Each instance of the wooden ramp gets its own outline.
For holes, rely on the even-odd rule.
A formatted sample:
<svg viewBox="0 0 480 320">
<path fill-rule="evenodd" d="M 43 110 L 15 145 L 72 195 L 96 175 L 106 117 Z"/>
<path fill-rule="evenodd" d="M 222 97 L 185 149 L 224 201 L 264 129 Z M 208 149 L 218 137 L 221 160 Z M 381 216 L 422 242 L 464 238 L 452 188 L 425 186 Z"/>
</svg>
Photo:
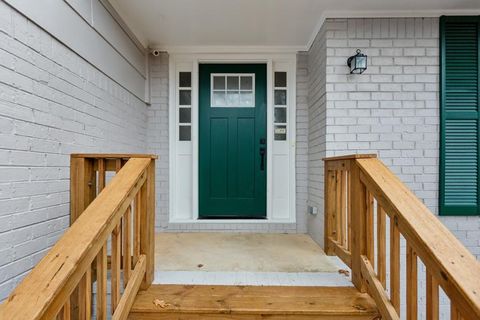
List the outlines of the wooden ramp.
<svg viewBox="0 0 480 320">
<path fill-rule="evenodd" d="M 326 319 L 330 320 L 343 319 L 379 319 L 379 314 L 373 301 L 367 294 L 363 294 L 353 287 L 307 287 L 263 286 L 219 286 L 197 285 L 152 285 L 148 290 L 139 292 L 136 298 L 128 319 L 134 320 L 141 319 L 147 320 L 160 319 L 233 319 L 239 320 L 248 319 Z"/>
</svg>

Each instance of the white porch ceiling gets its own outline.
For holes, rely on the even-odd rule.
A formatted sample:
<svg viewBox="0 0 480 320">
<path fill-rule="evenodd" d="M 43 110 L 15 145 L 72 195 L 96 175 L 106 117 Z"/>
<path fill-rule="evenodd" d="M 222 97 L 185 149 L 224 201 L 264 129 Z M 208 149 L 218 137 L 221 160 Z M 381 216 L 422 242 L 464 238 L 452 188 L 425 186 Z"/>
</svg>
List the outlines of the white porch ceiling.
<svg viewBox="0 0 480 320">
<path fill-rule="evenodd" d="M 171 50 L 196 47 L 276 47 L 298 50 L 307 49 L 324 19 L 330 17 L 349 17 L 438 16 L 444 14 L 480 14 L 480 0 L 109 0 L 112 5 L 137 37 L 147 47 Z"/>
</svg>

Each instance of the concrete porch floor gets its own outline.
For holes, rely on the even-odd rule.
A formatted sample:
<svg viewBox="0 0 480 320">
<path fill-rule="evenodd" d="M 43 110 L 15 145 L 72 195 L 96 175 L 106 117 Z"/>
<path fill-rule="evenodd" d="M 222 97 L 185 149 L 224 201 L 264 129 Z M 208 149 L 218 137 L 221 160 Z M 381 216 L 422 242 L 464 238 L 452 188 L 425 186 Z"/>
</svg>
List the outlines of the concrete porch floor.
<svg viewBox="0 0 480 320">
<path fill-rule="evenodd" d="M 155 284 L 198 284 L 221 285 L 286 285 L 319 286 L 351 286 L 349 278 L 339 272 L 340 269 L 347 269 L 337 258 L 326 256 L 324 252 L 308 235 L 300 234 L 225 233 L 157 233 L 156 237 L 155 250 Z"/>
</svg>

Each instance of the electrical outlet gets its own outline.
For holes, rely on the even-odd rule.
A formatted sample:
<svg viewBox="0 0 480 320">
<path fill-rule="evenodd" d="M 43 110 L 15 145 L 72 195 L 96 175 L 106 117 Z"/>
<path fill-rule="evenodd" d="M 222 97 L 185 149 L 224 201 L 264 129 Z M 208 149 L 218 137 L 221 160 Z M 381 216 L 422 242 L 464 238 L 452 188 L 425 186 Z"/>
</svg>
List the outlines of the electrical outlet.
<svg viewBox="0 0 480 320">
<path fill-rule="evenodd" d="M 313 206 L 308 206 L 308 210 L 309 214 L 313 215 L 317 215 L 318 213 L 318 208 Z"/>
</svg>

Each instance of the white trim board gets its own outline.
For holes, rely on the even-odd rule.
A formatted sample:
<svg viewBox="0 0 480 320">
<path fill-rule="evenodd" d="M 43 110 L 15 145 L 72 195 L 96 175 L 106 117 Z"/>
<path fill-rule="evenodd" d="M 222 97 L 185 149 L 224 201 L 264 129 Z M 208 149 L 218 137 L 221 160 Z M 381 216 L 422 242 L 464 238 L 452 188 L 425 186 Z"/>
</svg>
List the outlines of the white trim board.
<svg viewBox="0 0 480 320">
<path fill-rule="evenodd" d="M 170 97 L 169 101 L 170 159 L 170 192 L 169 223 L 219 223 L 232 224 L 255 223 L 296 223 L 295 161 L 296 81 L 296 53 L 273 54 L 243 53 L 233 54 L 218 53 L 214 54 L 170 54 L 169 87 Z M 198 214 L 198 117 L 198 68 L 200 63 L 265 63 L 267 67 L 267 169 L 267 219 L 239 219 L 198 220 Z M 273 75 L 274 71 L 286 71 L 288 76 L 288 137 L 287 141 L 273 141 L 273 95 L 274 91 L 273 82 Z M 177 110 L 179 106 L 177 94 L 178 90 L 178 74 L 182 71 L 192 71 L 191 134 L 191 141 L 186 142 L 178 141 L 178 127 Z M 274 160 L 275 155 L 283 157 L 283 164 L 288 166 L 276 172 L 289 172 L 281 181 L 286 181 L 284 189 L 279 193 L 279 186 L 275 187 L 275 182 L 278 178 L 273 178 L 274 166 L 278 164 Z"/>
</svg>

